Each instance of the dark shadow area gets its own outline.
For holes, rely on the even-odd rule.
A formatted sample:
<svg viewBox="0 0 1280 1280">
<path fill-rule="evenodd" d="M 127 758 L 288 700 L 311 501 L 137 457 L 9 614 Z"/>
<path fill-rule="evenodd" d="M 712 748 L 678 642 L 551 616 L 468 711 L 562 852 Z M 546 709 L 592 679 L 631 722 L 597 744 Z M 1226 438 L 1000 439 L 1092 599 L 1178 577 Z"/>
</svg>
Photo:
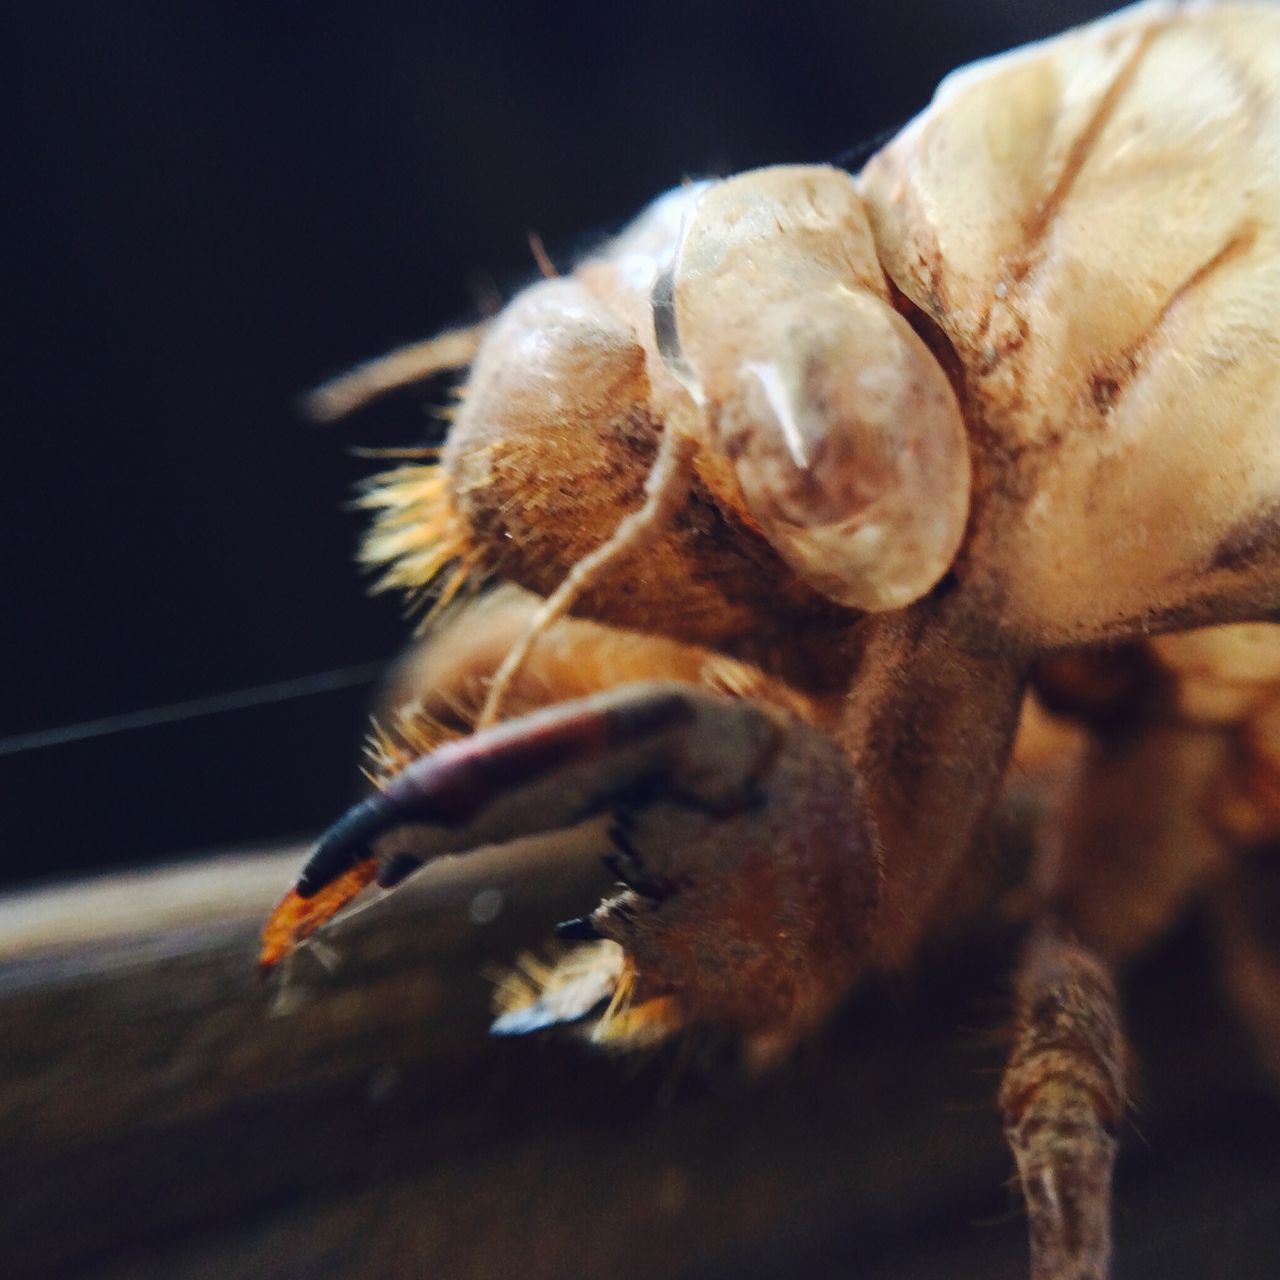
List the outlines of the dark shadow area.
<svg viewBox="0 0 1280 1280">
<path fill-rule="evenodd" d="M 1096 14 L 1108 5 L 979 3 L 685 5 L 339 4 L 28 5 L 16 17 L 6 176 L 12 214 L 5 525 L 5 680 L 0 735 L 24 734 L 390 657 L 408 632 L 391 600 L 369 601 L 351 558 L 360 521 L 342 507 L 372 464 L 347 456 L 346 445 L 402 443 L 438 429 L 427 411 L 442 389 L 410 393 L 346 426 L 321 431 L 302 424 L 293 408 L 298 394 L 354 361 L 474 315 L 482 300 L 507 296 L 534 273 L 526 233 L 539 231 L 559 264 L 684 176 L 727 172 L 774 161 L 836 159 L 910 117 L 949 68 Z M 94 738 L 77 745 L 0 753 L 0 875 L 13 880 L 316 829 L 351 795 L 363 692 L 350 688 L 293 702 Z"/>
</svg>

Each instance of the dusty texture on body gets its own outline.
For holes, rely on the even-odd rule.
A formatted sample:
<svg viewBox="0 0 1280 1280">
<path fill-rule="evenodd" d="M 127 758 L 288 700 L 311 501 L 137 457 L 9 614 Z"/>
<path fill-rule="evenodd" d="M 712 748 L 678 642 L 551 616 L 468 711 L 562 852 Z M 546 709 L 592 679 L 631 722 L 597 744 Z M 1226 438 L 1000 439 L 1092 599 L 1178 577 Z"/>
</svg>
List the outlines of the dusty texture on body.
<svg viewBox="0 0 1280 1280">
<path fill-rule="evenodd" d="M 1122 637 L 1148 627 L 1207 625 L 1276 611 L 1280 450 L 1276 442 L 1280 285 L 1280 14 L 1262 7 L 1184 11 L 1149 5 L 1053 41 L 959 73 L 943 84 L 935 105 L 868 164 L 859 181 L 885 269 L 909 300 L 937 325 L 957 355 L 974 452 L 977 514 L 960 566 L 988 623 L 1013 644 L 1043 647 Z"/>
</svg>

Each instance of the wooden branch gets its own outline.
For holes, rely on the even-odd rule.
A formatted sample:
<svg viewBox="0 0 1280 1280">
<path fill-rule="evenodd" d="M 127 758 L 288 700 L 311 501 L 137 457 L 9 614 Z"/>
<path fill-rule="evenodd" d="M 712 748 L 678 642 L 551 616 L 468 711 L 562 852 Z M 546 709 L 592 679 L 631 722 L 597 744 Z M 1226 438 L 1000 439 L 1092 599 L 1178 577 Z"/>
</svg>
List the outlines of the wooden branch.
<svg viewBox="0 0 1280 1280">
<path fill-rule="evenodd" d="M 447 864 L 335 931 L 341 966 L 330 975 L 304 953 L 287 988 L 287 1014 L 253 976 L 254 939 L 263 916 L 299 862 L 301 850 L 228 857 L 0 899 L 0 1233 L 8 1276 L 318 1277 L 607 1277 L 835 1275 L 1018 1275 L 1024 1226 L 1004 1184 L 1010 1172 L 992 1105 L 1001 1047 L 957 1025 L 999 1027 L 1006 1008 L 994 999 L 1012 954 L 1009 930 L 952 951 L 903 1009 L 904 982 L 866 992 L 815 1047 L 771 1080 L 739 1086 L 674 1054 L 622 1068 L 558 1040 L 498 1042 L 486 1038 L 488 985 L 481 973 L 546 938 L 552 921 L 583 912 L 602 887 L 593 862 L 542 847 Z M 1202 1054 L 1175 1110 L 1213 1115 L 1234 1104 L 1217 1059 Z M 1184 985 L 1179 1016 L 1195 1009 L 1195 984 Z M 974 1218 L 1006 1219 L 982 1230 Z"/>
</svg>

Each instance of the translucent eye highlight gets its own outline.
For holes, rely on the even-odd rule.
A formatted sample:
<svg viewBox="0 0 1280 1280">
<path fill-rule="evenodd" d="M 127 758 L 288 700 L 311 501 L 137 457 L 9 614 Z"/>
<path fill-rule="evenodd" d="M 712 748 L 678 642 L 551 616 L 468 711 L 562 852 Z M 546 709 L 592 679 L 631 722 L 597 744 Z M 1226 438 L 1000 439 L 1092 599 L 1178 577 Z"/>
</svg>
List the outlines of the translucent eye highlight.
<svg viewBox="0 0 1280 1280">
<path fill-rule="evenodd" d="M 732 459 L 748 505 L 783 558 L 812 585 L 843 604 L 872 612 L 901 608 L 926 593 L 945 574 L 959 548 L 968 514 L 970 479 L 968 444 L 959 407 L 941 367 L 905 321 L 884 302 L 866 291 L 837 289 L 823 296 L 778 304 L 760 319 L 760 349 L 770 356 L 741 361 L 733 391 L 724 399 L 716 426 L 722 449 Z"/>
</svg>

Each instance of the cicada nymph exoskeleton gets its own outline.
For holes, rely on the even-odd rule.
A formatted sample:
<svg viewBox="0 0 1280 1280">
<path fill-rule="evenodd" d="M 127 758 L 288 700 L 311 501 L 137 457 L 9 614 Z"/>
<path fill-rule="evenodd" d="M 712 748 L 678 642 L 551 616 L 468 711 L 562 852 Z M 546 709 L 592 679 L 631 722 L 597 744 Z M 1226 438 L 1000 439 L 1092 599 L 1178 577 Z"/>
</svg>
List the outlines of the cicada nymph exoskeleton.
<svg viewBox="0 0 1280 1280">
<path fill-rule="evenodd" d="M 1237 974 L 1251 953 L 1233 885 L 1242 854 L 1280 833 L 1274 729 L 1280 608 L 1280 14 L 1263 7 L 1149 5 L 955 74 L 927 110 L 853 175 L 825 166 L 784 166 L 676 189 L 571 274 L 532 285 L 488 324 L 376 363 L 321 393 L 328 410 L 445 364 L 471 365 L 438 465 L 401 468 L 376 484 L 366 558 L 411 596 L 497 579 L 509 589 L 442 619 L 375 747 L 375 792 L 330 829 L 268 928 L 263 961 L 270 966 L 368 883 L 389 887 L 429 858 L 599 819 L 609 823 L 621 895 L 561 929 L 581 950 L 510 985 L 500 1031 L 571 1022 L 602 1043 L 642 1045 L 698 1025 L 737 1037 L 757 1065 L 776 1061 L 826 1014 L 870 964 L 903 964 L 939 917 L 1000 791 L 1020 722 L 1028 761 L 1059 740 L 1074 757 L 1024 898 L 1033 925 L 1016 989 L 1018 1035 L 999 1100 L 1031 1213 L 1034 1275 L 1102 1275 L 1108 1263 L 1108 1184 L 1125 1089 L 1113 970 L 1199 897 L 1215 900 Z M 1252 965 L 1241 1003 L 1280 1045 L 1280 1002 Z M 1076 726 L 1048 730 L 1041 703 Z"/>
</svg>

